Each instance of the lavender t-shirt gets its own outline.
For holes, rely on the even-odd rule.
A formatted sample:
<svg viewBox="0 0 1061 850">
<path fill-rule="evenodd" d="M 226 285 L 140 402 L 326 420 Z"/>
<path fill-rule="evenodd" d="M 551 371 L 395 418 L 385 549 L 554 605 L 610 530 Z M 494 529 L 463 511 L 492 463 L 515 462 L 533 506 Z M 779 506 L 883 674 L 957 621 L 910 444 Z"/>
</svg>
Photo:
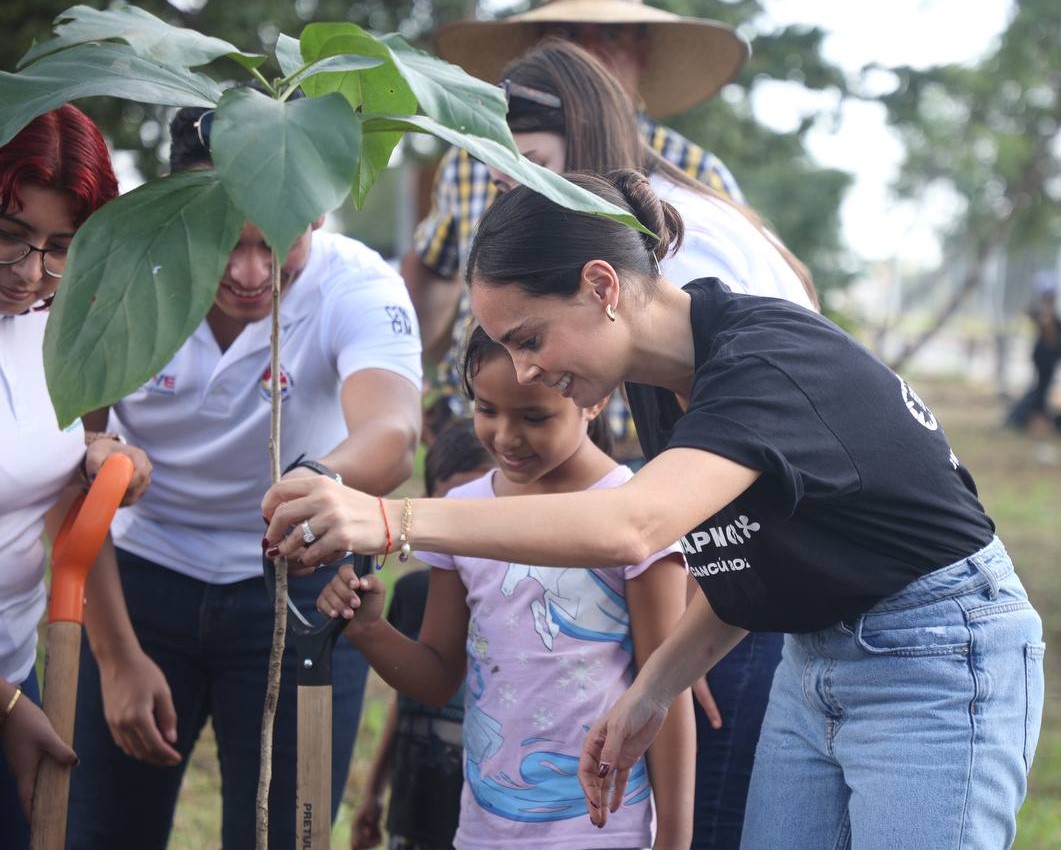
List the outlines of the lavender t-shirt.
<svg viewBox="0 0 1061 850">
<path fill-rule="evenodd" d="M 676 544 L 634 566 L 596 569 L 543 567 L 422 552 L 416 555 L 432 567 L 457 571 L 467 591 L 469 618 L 464 732 L 465 780 L 455 846 L 460 850 L 496 850 L 501 841 L 506 848 L 568 848 L 649 847 L 652 842 L 653 815 L 647 772 L 643 760 L 632 771 L 623 808 L 610 816 L 603 831 L 591 825 L 577 777 L 578 760 L 587 728 L 613 704 L 634 679 L 632 639 L 624 584 L 667 554 L 681 552 Z M 449 492 L 448 497 L 469 499 L 494 497 L 492 473 Z M 616 467 L 590 489 L 620 486 L 633 475 L 627 467 Z"/>
</svg>

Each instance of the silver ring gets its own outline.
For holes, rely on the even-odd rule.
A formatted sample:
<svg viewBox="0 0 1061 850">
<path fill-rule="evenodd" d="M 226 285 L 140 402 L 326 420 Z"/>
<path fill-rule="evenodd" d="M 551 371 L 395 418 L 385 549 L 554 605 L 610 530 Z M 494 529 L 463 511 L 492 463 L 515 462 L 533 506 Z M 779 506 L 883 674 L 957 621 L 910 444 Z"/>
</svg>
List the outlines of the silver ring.
<svg viewBox="0 0 1061 850">
<path fill-rule="evenodd" d="M 314 544 L 319 539 L 309 526 L 308 520 L 301 522 L 302 537 L 304 542 L 307 546 Z"/>
</svg>

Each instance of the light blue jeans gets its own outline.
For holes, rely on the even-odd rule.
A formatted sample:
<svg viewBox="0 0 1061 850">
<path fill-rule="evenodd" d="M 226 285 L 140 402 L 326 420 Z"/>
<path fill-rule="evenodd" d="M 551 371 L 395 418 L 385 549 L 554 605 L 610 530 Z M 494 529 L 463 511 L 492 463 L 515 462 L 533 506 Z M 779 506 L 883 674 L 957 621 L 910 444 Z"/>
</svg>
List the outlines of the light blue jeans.
<svg viewBox="0 0 1061 850">
<path fill-rule="evenodd" d="M 998 538 L 980 552 L 917 580 L 858 618 L 815 633 L 787 636 L 756 754 L 741 850 L 1003 850 L 1012 844 L 1038 738 L 1044 699 L 1042 626 Z"/>
</svg>

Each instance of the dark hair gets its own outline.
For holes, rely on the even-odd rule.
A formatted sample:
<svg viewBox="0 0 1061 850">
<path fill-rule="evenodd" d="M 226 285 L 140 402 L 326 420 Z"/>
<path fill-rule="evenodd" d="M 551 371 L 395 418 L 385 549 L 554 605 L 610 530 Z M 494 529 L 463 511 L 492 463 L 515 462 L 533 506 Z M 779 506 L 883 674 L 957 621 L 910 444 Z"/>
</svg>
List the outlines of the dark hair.
<svg viewBox="0 0 1061 850">
<path fill-rule="evenodd" d="M 84 113 L 72 105 L 67 104 L 37 117 L 0 149 L 0 212 L 16 211 L 24 208 L 19 189 L 26 185 L 65 192 L 74 202 L 74 224 L 79 226 L 97 209 L 118 195 L 118 186 L 106 144 L 98 128 Z"/>
<path fill-rule="evenodd" d="M 603 177 L 590 174 L 565 174 L 573 183 L 631 213 L 656 236 L 648 235 L 606 217 L 572 211 L 521 185 L 499 196 L 481 219 L 471 248 L 466 275 L 468 283 L 477 282 L 490 286 L 517 284 L 530 296 L 572 296 L 578 289 L 583 266 L 592 260 L 605 260 L 627 280 L 637 282 L 645 296 L 651 296 L 659 279 L 658 262 L 682 245 L 683 225 L 678 212 L 654 193 L 646 177 L 637 171 L 620 170 Z"/>
<path fill-rule="evenodd" d="M 213 110 L 201 107 L 184 107 L 177 112 L 171 121 L 169 129 L 171 142 L 169 157 L 170 172 L 174 173 L 188 170 L 197 166 L 209 165 L 212 161 L 209 150 L 201 143 L 196 123 L 204 114 Z"/>
<path fill-rule="evenodd" d="M 428 496 L 433 498 L 436 494 L 439 483 L 459 473 L 468 472 L 492 466 L 492 459 L 477 437 L 471 420 L 465 418 L 452 421 L 438 433 L 425 455 L 424 468 L 425 489 Z"/>
<path fill-rule="evenodd" d="M 462 383 L 467 396 L 470 400 L 475 401 L 473 381 L 485 362 L 496 357 L 503 357 L 511 366 L 511 360 L 507 351 L 502 345 L 489 337 L 481 326 L 476 325 L 469 336 L 462 362 Z M 614 445 L 612 436 L 606 422 L 604 410 L 600 414 L 591 420 L 587 428 L 587 434 L 595 445 L 607 454 L 611 455 Z"/>
<path fill-rule="evenodd" d="M 561 100 L 561 109 L 553 109 L 513 95 L 509 101 L 508 124 L 512 132 L 553 132 L 564 138 L 566 172 L 585 171 L 603 174 L 619 169 L 636 169 L 647 175 L 659 174 L 673 183 L 731 206 L 767 238 L 800 280 L 812 304 L 818 307 L 818 298 L 809 270 L 763 223 L 761 217 L 752 209 L 701 183 L 653 150 L 642 137 L 633 104 L 617 81 L 592 54 L 574 43 L 553 37 L 530 49 L 506 68 L 504 78 L 530 88 L 556 95 Z"/>
<path fill-rule="evenodd" d="M 507 121 L 512 132 L 552 132 L 563 136 L 565 144 L 565 170 L 606 173 L 615 169 L 639 167 L 642 142 L 637 129 L 636 116 L 632 103 L 613 75 L 608 74 L 590 53 L 570 42 L 552 36 L 545 39 L 505 68 L 504 77 L 525 87 L 555 95 L 560 99 L 561 107 L 557 109 L 513 95 L 509 100 Z"/>
</svg>

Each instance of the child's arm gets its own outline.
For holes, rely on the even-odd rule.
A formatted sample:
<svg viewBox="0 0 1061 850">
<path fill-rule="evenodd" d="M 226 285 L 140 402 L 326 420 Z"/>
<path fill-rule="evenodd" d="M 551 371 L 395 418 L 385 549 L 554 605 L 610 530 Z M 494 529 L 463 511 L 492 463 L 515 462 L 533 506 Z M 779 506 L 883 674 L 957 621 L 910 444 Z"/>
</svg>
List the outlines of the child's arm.
<svg viewBox="0 0 1061 850">
<path fill-rule="evenodd" d="M 384 791 L 390 783 L 398 714 L 397 697 L 391 700 L 385 725 L 374 757 L 364 784 L 363 795 L 353 820 L 351 850 L 368 850 L 379 845 L 382 840 L 380 825 L 382 820 Z"/>
<path fill-rule="evenodd" d="M 343 633 L 359 650 L 384 681 L 407 696 L 431 706 L 443 706 L 458 689 L 465 674 L 465 651 L 469 614 L 466 602 L 466 590 L 456 571 L 432 568 L 424 620 L 418 641 L 409 640 L 382 617 L 384 590 L 382 582 L 373 575 L 358 579 L 347 564 L 322 591 L 318 600 L 318 609 L 330 616 L 341 616 L 351 621 Z"/>
<path fill-rule="evenodd" d="M 657 830 L 652 850 L 687 850 L 692 840 L 695 774 L 696 732 L 689 691 L 684 691 L 674 702 L 658 735 L 646 753 L 657 817 Z M 662 643 L 682 616 L 685 609 L 686 570 L 679 555 L 673 554 L 658 561 L 626 584 L 636 664 L 640 670 L 654 650 Z"/>
</svg>

